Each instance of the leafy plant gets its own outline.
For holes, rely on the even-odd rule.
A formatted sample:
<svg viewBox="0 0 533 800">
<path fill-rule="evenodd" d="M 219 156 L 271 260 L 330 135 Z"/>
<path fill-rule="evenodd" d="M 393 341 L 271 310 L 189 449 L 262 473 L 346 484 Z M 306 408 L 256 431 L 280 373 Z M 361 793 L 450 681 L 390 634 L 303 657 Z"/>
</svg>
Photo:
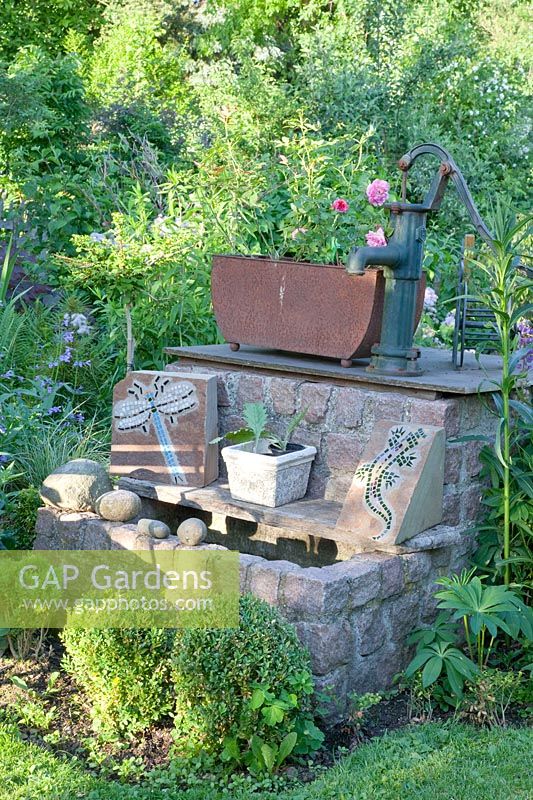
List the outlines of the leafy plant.
<svg viewBox="0 0 533 800">
<path fill-rule="evenodd" d="M 321 733 L 312 725 L 311 700 L 313 689 L 308 654 L 298 640 L 293 627 L 281 618 L 279 612 L 249 594 L 240 600 L 240 627 L 236 629 L 214 630 L 177 630 L 173 659 L 173 678 L 176 701 L 175 721 L 176 731 L 175 738 L 180 751 L 192 755 L 202 750 L 209 753 L 222 753 L 228 762 L 244 763 L 255 757 L 251 748 L 252 737 L 258 737 L 261 743 L 256 753 L 266 744 L 274 764 L 294 737 L 287 740 L 282 750 L 277 750 L 289 732 L 297 734 L 290 750 L 308 752 L 321 744 Z"/>
<path fill-rule="evenodd" d="M 249 704 L 251 711 L 260 710 L 264 722 L 271 730 L 271 736 L 266 740 L 254 734 L 250 740 L 242 739 L 242 735 L 238 733 L 231 737 L 226 737 L 221 755 L 223 760 L 246 766 L 254 776 L 266 772 L 270 774 L 276 771 L 291 753 L 301 755 L 313 753 L 319 748 L 324 739 L 324 734 L 316 727 L 310 714 L 300 714 L 293 725 L 294 730 L 288 733 L 278 745 L 273 736 L 276 732 L 276 728 L 286 729 L 288 717 L 299 707 L 298 696 L 303 692 L 310 694 L 313 690 L 312 682 L 308 672 L 289 678 L 291 692 L 283 688 L 279 695 L 259 685 L 255 686 Z"/>
<path fill-rule="evenodd" d="M 57 709 L 52 706 L 48 706 L 44 701 L 38 698 L 17 702 L 14 707 L 14 712 L 18 722 L 28 728 L 35 729 L 45 732 L 49 731 L 51 727 L 57 718 Z"/>
<path fill-rule="evenodd" d="M 512 213 L 500 203 L 494 217 L 495 236 L 492 249 L 483 260 L 475 261 L 478 273 L 484 281 L 484 288 L 473 298 L 494 314 L 494 325 L 498 335 L 498 349 L 502 358 L 502 377 L 498 382 L 491 380 L 497 390 L 492 396 L 494 414 L 498 420 L 496 435 L 490 449 L 486 448 L 483 457 L 490 474 L 493 487 L 501 491 L 501 500 L 496 492 L 489 492 L 486 502 L 489 507 L 500 512 L 492 517 L 501 547 L 502 558 L 492 561 L 494 567 L 503 573 L 504 584 L 510 585 L 513 565 L 531 562 L 529 539 L 531 535 L 526 512 L 524 522 L 511 493 L 514 484 L 524 496 L 523 510 L 533 509 L 533 484 L 530 472 L 513 463 L 513 451 L 521 452 L 524 427 L 531 428 L 533 417 L 529 404 L 518 399 L 524 359 L 528 354 L 528 348 L 520 348 L 520 337 L 516 335 L 516 327 L 520 320 L 532 312 L 533 304 L 529 301 L 533 282 L 518 264 L 518 249 L 530 232 L 533 216 L 526 217 L 517 223 Z M 460 440 L 473 439 L 491 442 L 488 437 L 472 436 Z M 485 524 L 483 530 L 485 540 L 491 528 Z"/>
<path fill-rule="evenodd" d="M 12 535 L 17 549 L 31 549 L 35 538 L 35 528 L 37 516 L 37 511 L 41 503 L 39 492 L 34 486 L 29 486 L 14 493 L 13 500 L 9 503 L 7 517 L 8 531 L 12 525 Z"/>
<path fill-rule="evenodd" d="M 352 692 L 348 697 L 349 703 L 348 707 L 347 722 L 350 729 L 353 734 L 360 735 L 364 724 L 366 715 L 368 710 L 381 702 L 383 698 L 381 694 L 374 693 L 370 692 L 362 694 Z"/>
<path fill-rule="evenodd" d="M 13 235 L 11 235 L 4 256 L 2 267 L 0 271 L 0 303 L 5 303 L 10 281 L 15 265 L 15 260 L 12 254 L 13 242 Z"/>
<path fill-rule="evenodd" d="M 260 452 L 261 444 L 267 443 L 270 449 L 274 448 L 282 453 L 286 452 L 292 434 L 302 422 L 308 410 L 308 406 L 293 416 L 287 426 L 285 435 L 281 438 L 277 436 L 266 428 L 268 418 L 266 409 L 263 403 L 245 403 L 243 415 L 248 426 L 216 438 L 210 443 L 217 443 L 226 439 L 232 444 L 239 444 L 253 441 L 253 453 Z"/>
<path fill-rule="evenodd" d="M 498 634 L 503 633 L 515 640 L 522 635 L 530 639 L 533 633 L 533 614 L 516 593 L 503 585 L 497 586 L 485 585 L 479 577 L 474 575 L 474 570 L 464 571 L 459 575 L 441 578 L 436 582 L 446 588 L 435 593 L 440 611 L 434 626 L 426 630 L 417 631 L 409 637 L 408 642 L 417 645 L 416 653 L 404 673 L 409 680 L 419 673 L 423 692 L 435 684 L 434 697 L 440 705 L 457 707 L 463 697 L 465 685 L 470 686 L 487 666 L 494 649 Z M 455 624 L 461 621 L 467 645 L 469 658 L 459 649 L 460 637 Z"/>
<path fill-rule="evenodd" d="M 465 681 L 472 681 L 477 673 L 476 665 L 469 659 L 455 646 L 447 642 L 436 640 L 430 644 L 418 647 L 416 655 L 407 667 L 405 674 L 408 678 L 421 669 L 422 687 L 425 689 L 438 680 L 443 672 L 447 681 L 445 688 L 449 692 L 442 698 L 451 705 L 456 705 L 462 696 Z"/>
<path fill-rule="evenodd" d="M 10 710 L 11 713 L 18 723 L 32 729 L 36 729 L 43 732 L 47 732 L 56 720 L 58 715 L 57 708 L 50 704 L 47 697 L 48 689 L 42 694 L 30 687 L 24 679 L 16 675 L 11 677 L 11 683 L 15 686 L 23 693 L 22 697 L 18 697 L 13 704 Z M 20 658 L 27 658 L 30 653 L 26 653 Z M 33 634 L 30 630 L 24 633 Z"/>
<path fill-rule="evenodd" d="M 284 762 L 291 754 L 296 744 L 297 738 L 297 733 L 293 731 L 287 734 L 278 745 L 273 742 L 269 744 L 256 735 L 251 738 L 250 750 L 244 760 L 253 775 L 258 775 L 264 772 L 271 774 L 277 771 Z"/>
<path fill-rule="evenodd" d="M 452 621 L 462 621 L 470 657 L 477 665 L 479 669 L 486 667 L 496 638 L 499 632 L 503 632 L 515 640 L 521 633 L 529 639 L 533 638 L 533 614 L 531 609 L 527 607 L 516 593 L 505 586 L 485 586 L 479 577 L 465 571 L 460 576 L 442 577 L 436 582 L 446 588 L 435 593 L 435 597 L 439 599 L 438 608 L 452 610 Z"/>
<path fill-rule="evenodd" d="M 507 713 L 510 705 L 520 698 L 521 691 L 526 681 L 522 672 L 496 670 L 492 669 L 483 669 L 469 687 L 464 699 L 461 712 L 464 717 L 481 725 L 486 725 L 491 727 L 507 725 Z M 530 689 L 529 693 L 531 698 L 531 678 L 529 679 Z"/>
<path fill-rule="evenodd" d="M 63 665 L 82 689 L 87 697 L 95 729 L 99 734 L 135 734 L 171 712 L 172 705 L 172 688 L 169 680 L 170 672 L 170 655 L 173 639 L 173 631 L 154 629 L 82 629 L 66 628 L 61 635 L 66 650 Z"/>
</svg>

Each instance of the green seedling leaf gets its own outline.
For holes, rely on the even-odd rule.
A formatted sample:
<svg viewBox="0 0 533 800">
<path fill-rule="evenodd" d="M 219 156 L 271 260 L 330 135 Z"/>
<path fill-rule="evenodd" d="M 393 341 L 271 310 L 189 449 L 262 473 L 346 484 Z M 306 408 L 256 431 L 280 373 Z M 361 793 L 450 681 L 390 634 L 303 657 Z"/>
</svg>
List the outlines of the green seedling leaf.
<svg viewBox="0 0 533 800">
<path fill-rule="evenodd" d="M 274 769 L 276 762 L 276 756 L 275 752 L 271 746 L 265 743 L 263 743 L 261 747 L 261 754 L 268 773 L 272 773 Z"/>
<path fill-rule="evenodd" d="M 17 676 L 12 676 L 11 681 L 16 687 L 21 689 L 25 691 L 29 691 L 30 690 L 28 685 L 25 680 Z"/>
<path fill-rule="evenodd" d="M 256 688 L 253 693 L 250 701 L 250 705 L 253 710 L 260 708 L 263 704 L 265 700 L 265 694 L 263 690 L 259 688 Z"/>
<path fill-rule="evenodd" d="M 286 435 L 282 441 L 281 445 L 282 445 L 281 449 L 286 451 L 289 440 L 292 434 L 297 428 L 301 424 L 309 409 L 308 405 L 292 418 L 287 428 Z"/>
<path fill-rule="evenodd" d="M 297 741 L 297 733 L 293 731 L 293 732 L 287 734 L 281 742 L 276 760 L 276 767 L 279 767 L 288 757 L 293 751 Z"/>
</svg>

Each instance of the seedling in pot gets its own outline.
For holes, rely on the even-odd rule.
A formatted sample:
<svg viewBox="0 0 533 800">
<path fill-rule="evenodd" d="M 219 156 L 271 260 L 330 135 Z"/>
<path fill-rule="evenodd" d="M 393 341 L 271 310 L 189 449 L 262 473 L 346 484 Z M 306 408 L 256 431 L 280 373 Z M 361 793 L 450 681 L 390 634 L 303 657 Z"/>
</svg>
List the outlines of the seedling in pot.
<svg viewBox="0 0 533 800">
<path fill-rule="evenodd" d="M 290 437 L 303 420 L 308 410 L 308 406 L 292 418 L 287 427 L 285 436 L 280 438 L 266 428 L 268 417 L 264 403 L 245 403 L 243 415 L 247 426 L 228 433 L 211 441 L 211 445 L 225 440 L 231 445 L 253 442 L 253 453 L 261 452 L 262 443 L 266 443 L 269 451 L 278 455 L 286 452 L 289 446 Z"/>
</svg>

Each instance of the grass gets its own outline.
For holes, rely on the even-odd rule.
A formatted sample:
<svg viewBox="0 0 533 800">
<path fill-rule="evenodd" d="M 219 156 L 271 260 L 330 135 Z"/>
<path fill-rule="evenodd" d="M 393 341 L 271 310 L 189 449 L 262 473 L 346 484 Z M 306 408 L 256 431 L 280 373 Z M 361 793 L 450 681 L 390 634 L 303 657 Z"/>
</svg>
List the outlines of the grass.
<svg viewBox="0 0 533 800">
<path fill-rule="evenodd" d="M 250 793 L 250 789 L 223 794 L 214 788 L 184 790 L 173 787 L 163 773 L 139 787 L 111 783 L 89 775 L 79 762 L 60 758 L 20 739 L 15 728 L 5 725 L 0 727 L 0 800 L 153 800 L 244 800 L 277 797 L 281 800 L 399 800 L 511 800 L 531 800 L 533 796 L 533 771 L 530 758 L 533 742 L 532 731 L 525 729 L 498 729 L 487 731 L 459 725 L 427 724 L 382 737 L 360 747 L 314 783 L 276 795 Z"/>
</svg>

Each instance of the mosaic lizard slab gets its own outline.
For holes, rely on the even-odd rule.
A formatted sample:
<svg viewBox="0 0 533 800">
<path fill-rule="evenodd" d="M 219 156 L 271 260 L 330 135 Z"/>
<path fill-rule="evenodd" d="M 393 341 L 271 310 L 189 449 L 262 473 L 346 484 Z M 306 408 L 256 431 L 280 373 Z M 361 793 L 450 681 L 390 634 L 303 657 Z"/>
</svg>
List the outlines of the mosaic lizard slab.
<svg viewBox="0 0 533 800">
<path fill-rule="evenodd" d="M 196 373 L 140 371 L 131 373 L 115 386 L 113 398 L 113 423 L 110 473 L 143 480 L 153 483 L 187 487 L 203 487 L 218 478 L 218 447 L 208 443 L 217 436 L 217 385 L 215 376 Z"/>
<path fill-rule="evenodd" d="M 362 541 L 397 545 L 442 521 L 443 512 L 443 494 L 445 435 L 444 429 L 423 424 L 396 423 L 389 420 L 379 420 L 376 425 L 357 469 L 335 529 L 349 532 Z"/>
</svg>

